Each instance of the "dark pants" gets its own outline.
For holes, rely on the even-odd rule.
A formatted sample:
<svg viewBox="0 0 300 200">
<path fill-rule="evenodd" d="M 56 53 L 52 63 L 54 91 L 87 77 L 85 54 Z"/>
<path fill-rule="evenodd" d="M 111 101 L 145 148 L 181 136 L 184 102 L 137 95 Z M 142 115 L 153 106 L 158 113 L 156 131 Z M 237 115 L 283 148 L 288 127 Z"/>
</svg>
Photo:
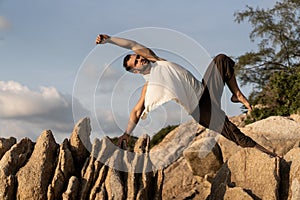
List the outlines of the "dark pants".
<svg viewBox="0 0 300 200">
<path fill-rule="evenodd" d="M 200 116 L 199 123 L 205 127 L 215 131 L 222 134 L 226 138 L 230 140 L 243 147 L 253 147 L 257 144 L 251 138 L 245 135 L 231 122 L 229 120 L 225 113 L 221 108 L 221 98 L 223 91 L 225 83 L 229 83 L 228 82 L 234 74 L 234 61 L 230 58 L 223 54 L 218 54 L 213 60 L 208 67 L 206 72 L 202 81 L 204 87 L 204 91 L 202 96 L 199 102 L 199 108 Z"/>
</svg>

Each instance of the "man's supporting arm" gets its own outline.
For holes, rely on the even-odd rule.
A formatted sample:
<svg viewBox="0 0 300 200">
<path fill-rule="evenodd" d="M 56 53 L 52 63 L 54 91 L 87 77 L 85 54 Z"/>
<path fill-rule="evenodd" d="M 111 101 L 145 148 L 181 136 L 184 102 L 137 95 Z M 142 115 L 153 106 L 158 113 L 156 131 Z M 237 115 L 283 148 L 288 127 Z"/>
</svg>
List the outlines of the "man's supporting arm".
<svg viewBox="0 0 300 200">
<path fill-rule="evenodd" d="M 147 87 L 147 82 L 143 87 L 141 95 L 139 100 L 135 106 L 132 110 L 130 114 L 130 116 L 126 131 L 127 134 L 131 134 L 137 124 L 138 123 L 141 116 L 145 108 L 144 105 L 145 98 Z"/>
<path fill-rule="evenodd" d="M 119 146 L 121 145 L 123 140 L 124 140 L 128 143 L 130 135 L 136 126 L 139 121 L 140 118 L 145 108 L 144 105 L 145 98 L 147 87 L 147 82 L 143 87 L 141 95 L 139 100 L 135 106 L 132 110 L 130 114 L 130 115 L 127 127 L 125 133 L 121 136 L 120 136 L 118 140 L 118 144 Z"/>
</svg>

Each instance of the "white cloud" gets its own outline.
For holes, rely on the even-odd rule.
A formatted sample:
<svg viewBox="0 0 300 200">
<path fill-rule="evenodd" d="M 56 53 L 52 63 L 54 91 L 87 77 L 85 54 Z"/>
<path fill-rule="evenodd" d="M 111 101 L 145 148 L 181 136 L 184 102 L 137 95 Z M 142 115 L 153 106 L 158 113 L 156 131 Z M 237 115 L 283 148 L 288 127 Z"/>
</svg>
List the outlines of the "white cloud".
<svg viewBox="0 0 300 200">
<path fill-rule="evenodd" d="M 74 125 L 72 109 L 72 99 L 70 95 L 61 94 L 55 87 L 40 87 L 40 91 L 35 91 L 17 82 L 11 81 L 6 82 L 0 81 L 0 129 L 1 137 L 6 136 L 13 136 L 19 139 L 24 137 L 28 137 L 35 140 L 40 133 L 44 130 L 52 130 L 53 134 L 58 138 L 63 139 L 62 136 L 69 137 Z M 88 113 L 80 104 L 78 101 L 73 101 L 76 106 L 82 110 L 82 113 Z"/>
<path fill-rule="evenodd" d="M 6 82 L 0 81 L 0 112 L 1 110 L 0 117 L 3 118 L 14 118 L 39 116 L 45 114 L 47 114 L 55 109 L 59 108 L 64 109 L 68 109 L 70 106 L 70 102 L 67 101 L 55 88 L 51 87 L 41 87 L 39 91 L 33 91 L 17 82 L 11 81 Z"/>
</svg>

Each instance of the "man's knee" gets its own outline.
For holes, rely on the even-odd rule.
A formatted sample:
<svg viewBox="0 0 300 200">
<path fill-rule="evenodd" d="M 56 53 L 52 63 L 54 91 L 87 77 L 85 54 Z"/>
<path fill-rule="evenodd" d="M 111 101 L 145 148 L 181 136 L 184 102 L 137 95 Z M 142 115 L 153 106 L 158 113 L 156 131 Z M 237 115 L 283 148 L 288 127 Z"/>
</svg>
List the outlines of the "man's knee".
<svg viewBox="0 0 300 200">
<path fill-rule="evenodd" d="M 216 55 L 214 59 L 216 61 L 223 61 L 227 59 L 228 58 L 230 58 L 226 55 L 221 53 L 217 55 Z"/>
<path fill-rule="evenodd" d="M 221 76 L 223 80 L 223 81 L 228 82 L 234 74 L 234 67 L 235 63 L 231 58 L 224 54 L 218 54 L 214 59 L 214 66 L 217 67 L 218 71 L 219 71 Z"/>
</svg>

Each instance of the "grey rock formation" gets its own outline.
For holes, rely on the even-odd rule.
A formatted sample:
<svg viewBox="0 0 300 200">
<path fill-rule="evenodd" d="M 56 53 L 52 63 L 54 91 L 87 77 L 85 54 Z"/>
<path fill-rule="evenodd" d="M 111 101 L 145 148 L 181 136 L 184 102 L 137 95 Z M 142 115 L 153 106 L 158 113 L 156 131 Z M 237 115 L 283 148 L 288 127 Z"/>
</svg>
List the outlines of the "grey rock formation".
<svg viewBox="0 0 300 200">
<path fill-rule="evenodd" d="M 89 118 L 83 118 L 76 124 L 71 135 L 70 140 L 70 149 L 72 153 L 74 159 L 75 165 L 79 165 L 80 169 L 89 155 L 91 150 L 90 136 L 91 130 L 90 122 Z"/>
<path fill-rule="evenodd" d="M 223 198 L 226 192 L 228 187 L 239 187 L 244 189 L 250 196 L 260 198 L 260 199 L 277 200 L 279 197 L 280 174 L 279 173 L 279 158 L 273 158 L 255 149 L 249 148 L 245 148 L 238 152 L 229 159 L 228 162 L 223 165 L 221 169 L 217 174 L 215 178 L 212 183 L 212 187 L 210 199 L 219 199 Z"/>
<path fill-rule="evenodd" d="M 286 186 L 290 186 L 285 189 L 288 190 L 288 200 L 293 200 L 300 199 L 300 161 L 299 157 L 300 153 L 300 148 L 295 148 L 288 152 L 284 157 L 286 162 L 289 163 L 289 171 L 284 171 L 287 172 L 288 172 L 289 175 L 286 180 L 285 185 Z"/>
<path fill-rule="evenodd" d="M 12 146 L 16 143 L 16 138 L 12 137 L 8 138 L 0 138 L 0 161 L 3 155 L 4 155 L 6 151 L 8 151 L 11 147 Z"/>
<path fill-rule="evenodd" d="M 47 199 L 47 190 L 54 172 L 56 164 L 57 150 L 58 146 L 55 141 L 55 140 L 51 131 L 48 130 L 43 132 L 37 140 L 32 154 L 25 166 L 20 169 L 17 174 L 18 187 L 17 190 L 17 199 L 36 199 L 42 200 Z"/>
<path fill-rule="evenodd" d="M 75 173 L 75 167 L 73 159 L 72 154 L 69 148 L 69 143 L 67 139 L 66 138 L 60 146 L 58 160 L 54 174 L 51 184 L 48 186 L 48 190 L 47 197 L 50 200 L 55 200 L 60 198 L 62 194 L 63 190 L 67 185 L 68 181 L 71 176 L 71 175 Z"/>
<path fill-rule="evenodd" d="M 33 143 L 30 139 L 26 138 L 25 138 L 21 140 L 21 141 L 14 145 L 5 153 L 0 162 L 0 199 L 7 200 L 16 198 L 15 197 L 15 192 L 17 185 L 16 176 L 15 176 L 19 169 L 25 164 L 32 153 L 34 144 Z"/>
<path fill-rule="evenodd" d="M 66 190 L 62 195 L 62 199 L 65 200 L 76 200 L 78 199 L 78 195 L 80 187 L 80 183 L 77 177 L 76 176 L 72 176 L 69 180 L 68 182 L 68 186 Z"/>
<path fill-rule="evenodd" d="M 83 200 L 118 199 L 141 199 L 145 200 L 174 199 L 201 199 L 209 200 L 220 199 L 241 200 L 260 199 L 264 200 L 281 199 L 295 200 L 300 198 L 300 164 L 299 131 L 300 123 L 289 118 L 277 117 L 272 117 L 246 126 L 241 129 L 264 146 L 283 155 L 283 159 L 273 158 L 253 148 L 241 148 L 214 132 L 206 129 L 193 121 L 183 124 L 169 133 L 161 143 L 150 150 L 150 137 L 146 135 L 141 136 L 137 141 L 132 151 L 123 150 L 114 145 L 109 137 L 105 137 L 94 141 L 92 146 L 89 138 L 91 130 L 88 117 L 81 120 L 75 126 L 70 139 L 65 139 L 59 146 L 55 141 L 51 131 L 44 131 L 35 143 L 26 137 L 18 142 L 14 138 L 0 139 L 0 153 L 2 157 L 0 161 L 0 199 L 8 200 L 15 199 Z"/>
</svg>

